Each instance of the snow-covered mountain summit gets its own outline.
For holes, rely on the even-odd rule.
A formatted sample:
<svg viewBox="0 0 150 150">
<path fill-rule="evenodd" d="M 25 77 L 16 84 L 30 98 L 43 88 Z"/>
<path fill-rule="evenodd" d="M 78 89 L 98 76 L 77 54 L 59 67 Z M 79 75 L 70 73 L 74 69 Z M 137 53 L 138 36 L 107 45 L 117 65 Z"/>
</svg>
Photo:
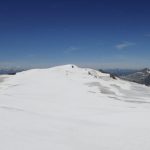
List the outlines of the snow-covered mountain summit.
<svg viewBox="0 0 150 150">
<path fill-rule="evenodd" d="M 109 75 L 92 69 L 84 68 L 80 68 L 74 65 L 66 65 L 45 69 L 34 69 L 18 73 L 13 76 L 8 76 L 0 84 L 0 128 L 1 132 L 0 137 L 0 149 L 7 150 L 15 149 L 16 150 L 24 149 L 33 150 L 49 149 L 58 150 L 62 149 L 67 150 L 83 149 L 90 150 L 92 149 L 97 150 L 102 149 L 115 150 L 119 150 L 123 147 L 127 150 L 133 149 L 140 150 L 149 150 L 150 146 L 149 142 L 150 134 L 150 123 L 149 119 L 150 111 L 150 88 L 146 87 L 146 86 L 128 82 L 117 78 L 115 79 Z"/>
</svg>

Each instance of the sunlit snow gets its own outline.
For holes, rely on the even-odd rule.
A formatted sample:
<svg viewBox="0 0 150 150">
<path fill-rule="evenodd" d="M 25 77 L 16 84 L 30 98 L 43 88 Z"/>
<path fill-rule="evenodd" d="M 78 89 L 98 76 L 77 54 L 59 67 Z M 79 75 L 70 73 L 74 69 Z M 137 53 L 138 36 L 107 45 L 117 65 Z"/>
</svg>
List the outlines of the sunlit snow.
<svg viewBox="0 0 150 150">
<path fill-rule="evenodd" d="M 66 65 L 45 69 L 35 69 L 18 73 L 13 76 L 1 76 L 0 79 L 0 150 L 150 150 L 150 87 L 117 79 L 110 78 L 110 74 L 105 74 L 92 69 L 80 68 L 74 65 Z"/>
</svg>

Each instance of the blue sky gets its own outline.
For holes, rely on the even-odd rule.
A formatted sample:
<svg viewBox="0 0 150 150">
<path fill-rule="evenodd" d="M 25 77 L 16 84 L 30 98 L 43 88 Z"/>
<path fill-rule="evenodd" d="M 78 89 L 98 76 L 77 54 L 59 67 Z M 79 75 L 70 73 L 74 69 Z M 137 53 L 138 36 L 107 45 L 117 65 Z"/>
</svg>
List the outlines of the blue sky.
<svg viewBox="0 0 150 150">
<path fill-rule="evenodd" d="M 65 0 L 33 1 L 34 0 L 26 1 L 19 1 L 15 0 L 11 1 L 7 0 L 2 0 L 0 3 L 0 65 L 28 67 L 47 67 L 57 65 L 70 63 L 88 67 L 99 68 L 137 68 L 150 67 L 150 8 L 149 10 L 150 2 L 147 0 L 138 1 L 120 0 L 101 0 L 97 1 L 91 0 Z"/>
</svg>

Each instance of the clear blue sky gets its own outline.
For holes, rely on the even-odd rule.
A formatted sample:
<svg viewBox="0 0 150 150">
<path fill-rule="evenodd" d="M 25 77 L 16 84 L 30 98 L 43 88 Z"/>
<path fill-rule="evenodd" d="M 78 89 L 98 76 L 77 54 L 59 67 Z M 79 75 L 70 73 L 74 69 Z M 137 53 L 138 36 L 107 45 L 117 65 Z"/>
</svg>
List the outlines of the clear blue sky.
<svg viewBox="0 0 150 150">
<path fill-rule="evenodd" d="M 150 67 L 150 1 L 146 0 L 139 1 L 125 0 L 56 0 L 38 1 L 32 0 L 28 1 L 14 0 L 1 0 L 0 3 L 0 65 L 9 65 L 31 67 L 45 67 L 71 63 L 83 66 L 98 68 L 135 68 Z"/>
</svg>

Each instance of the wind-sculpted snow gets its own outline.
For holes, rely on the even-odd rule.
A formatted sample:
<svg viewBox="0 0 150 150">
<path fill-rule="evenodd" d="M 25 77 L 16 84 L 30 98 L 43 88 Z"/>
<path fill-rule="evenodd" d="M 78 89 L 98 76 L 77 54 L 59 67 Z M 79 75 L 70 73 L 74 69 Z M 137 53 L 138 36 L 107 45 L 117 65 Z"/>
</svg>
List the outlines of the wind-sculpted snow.
<svg viewBox="0 0 150 150">
<path fill-rule="evenodd" d="M 109 74 L 102 73 L 92 69 L 80 68 L 74 65 L 66 65 L 45 69 L 35 69 L 18 73 L 13 76 L 8 76 L 4 79 L 0 76 L 0 149 L 5 150 L 85 150 L 149 150 L 150 148 L 150 97 L 150 88 L 143 85 L 132 83 L 118 79 L 111 78 Z"/>
</svg>

